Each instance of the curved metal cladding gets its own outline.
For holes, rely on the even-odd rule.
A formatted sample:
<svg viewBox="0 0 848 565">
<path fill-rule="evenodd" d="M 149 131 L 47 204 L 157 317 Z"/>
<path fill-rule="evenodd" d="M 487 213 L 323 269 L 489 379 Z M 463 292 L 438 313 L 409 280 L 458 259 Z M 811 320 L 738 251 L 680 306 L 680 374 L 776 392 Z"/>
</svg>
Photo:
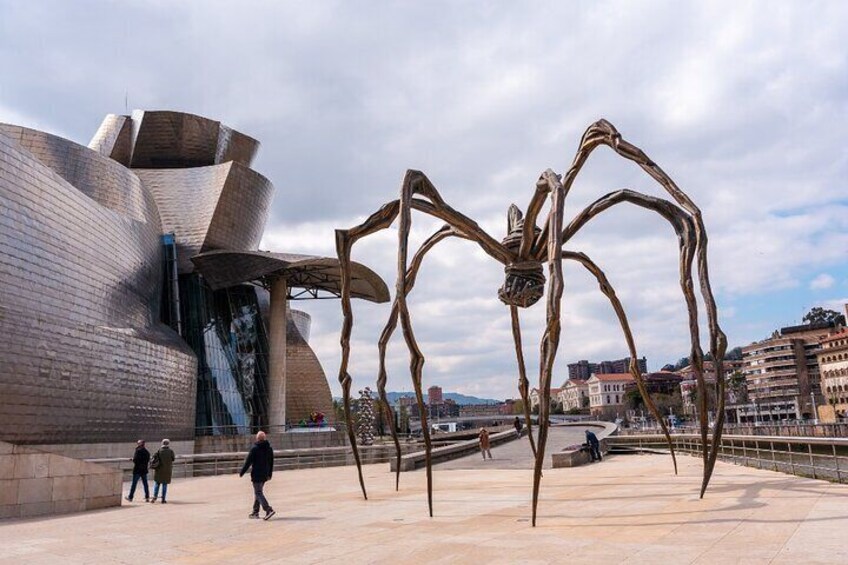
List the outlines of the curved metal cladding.
<svg viewBox="0 0 848 565">
<path fill-rule="evenodd" d="M 176 237 L 178 269 L 181 274 L 194 272 L 190 257 L 202 252 L 216 249 L 249 250 L 258 248 L 269 214 L 274 188 L 268 179 L 249 168 L 260 142 L 213 120 L 192 114 L 169 111 L 137 111 L 130 116 L 107 115 L 88 147 L 133 169 L 154 197 L 160 213 L 164 232 L 173 232 Z"/>
<path fill-rule="evenodd" d="M 201 167 L 233 161 L 249 168 L 260 142 L 213 120 L 192 114 L 170 111 L 145 111 L 135 110 L 132 115 L 132 151 L 130 163 L 131 168 L 164 168 Z"/>
<path fill-rule="evenodd" d="M 331 418 L 333 414 L 332 396 L 325 373 L 316 355 L 307 342 L 308 336 L 308 328 L 311 318 L 304 312 L 290 309 L 287 321 L 286 380 L 286 419 L 295 422 L 308 419 L 313 411 L 323 412 L 327 418 Z M 302 335 L 300 329 L 305 320 L 307 336 Z"/>
<path fill-rule="evenodd" d="M 76 443 L 128 441 L 140 438 L 192 439 L 195 414 L 196 358 L 177 334 L 158 322 L 162 277 L 161 222 L 153 198 L 133 173 L 102 154 L 54 136 L 12 126 L 1 126 L 0 135 L 0 315 L 0 439 L 16 443 Z"/>
<path fill-rule="evenodd" d="M 187 169 L 133 169 L 154 196 L 160 212 L 164 232 L 175 232 L 177 249 L 178 268 L 180 273 L 189 273 L 195 270 L 190 258 L 204 251 L 215 249 L 249 250 L 258 247 L 270 209 L 270 202 L 273 195 L 273 186 L 265 177 L 235 162 Z"/>
<path fill-rule="evenodd" d="M 302 338 L 308 343 L 310 337 L 311 325 L 311 316 L 306 312 L 299 310 L 290 309 L 289 314 Z"/>
<path fill-rule="evenodd" d="M 202 252 L 219 249 L 249 250 L 258 248 L 270 210 L 274 187 L 266 178 L 249 168 L 258 147 L 257 141 L 216 121 L 190 114 L 167 111 L 134 111 L 131 116 L 107 115 L 88 147 L 130 167 L 153 197 L 161 217 L 162 231 L 174 234 L 183 337 L 198 357 L 196 427 L 199 434 L 246 433 L 265 422 L 266 407 L 267 341 L 258 309 L 254 287 L 237 285 L 213 291 L 195 271 L 191 258 Z"/>
</svg>

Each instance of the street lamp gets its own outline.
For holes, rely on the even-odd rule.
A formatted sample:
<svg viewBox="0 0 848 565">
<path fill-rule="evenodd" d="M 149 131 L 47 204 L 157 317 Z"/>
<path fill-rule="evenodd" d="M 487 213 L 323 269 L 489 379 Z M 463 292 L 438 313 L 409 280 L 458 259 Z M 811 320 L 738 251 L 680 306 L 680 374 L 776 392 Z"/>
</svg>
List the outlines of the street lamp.
<svg viewBox="0 0 848 565">
<path fill-rule="evenodd" d="M 814 425 L 818 425 L 817 409 L 814 392 L 810 392 L 811 403 L 813 414 Z"/>
</svg>

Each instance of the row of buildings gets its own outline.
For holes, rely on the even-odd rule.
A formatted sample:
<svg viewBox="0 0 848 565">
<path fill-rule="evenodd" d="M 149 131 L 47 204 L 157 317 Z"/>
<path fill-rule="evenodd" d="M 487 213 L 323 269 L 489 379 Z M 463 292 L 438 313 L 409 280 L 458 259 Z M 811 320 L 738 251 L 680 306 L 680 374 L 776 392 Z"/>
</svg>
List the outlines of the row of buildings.
<svg viewBox="0 0 848 565">
<path fill-rule="evenodd" d="M 848 331 L 839 321 L 833 320 L 781 328 L 768 338 L 741 348 L 741 359 L 725 359 L 723 366 L 725 384 L 726 421 L 744 423 L 795 420 L 839 421 L 848 417 Z M 625 395 L 637 387 L 628 370 L 629 358 L 595 364 L 584 360 L 569 366 L 569 378 L 561 387 L 550 390 L 553 402 L 561 403 L 564 410 L 587 409 L 591 414 L 601 416 L 622 415 L 626 414 Z M 681 411 L 687 416 L 696 417 L 698 409 L 698 388 L 694 370 L 691 365 L 675 371 L 645 372 L 645 358 L 638 360 L 650 393 L 674 394 L 679 391 Z M 712 361 L 706 360 L 703 365 L 709 405 L 713 411 L 716 404 L 716 372 Z M 539 398 L 538 389 L 531 393 L 532 406 L 537 406 Z"/>
<path fill-rule="evenodd" d="M 753 343 L 743 348 L 743 368 L 749 403 L 737 407 L 740 421 L 766 421 L 808 419 L 812 418 L 826 423 L 844 419 L 848 410 L 848 331 L 839 323 L 830 321 L 782 328 L 767 339 Z"/>
<path fill-rule="evenodd" d="M 551 400 L 560 405 L 565 412 L 581 410 L 586 410 L 594 416 L 605 417 L 624 416 L 626 411 L 626 394 L 638 390 L 635 380 L 629 372 L 619 373 L 594 373 L 587 379 L 569 379 L 559 388 L 551 388 Z M 649 393 L 672 395 L 680 389 L 683 378 L 679 373 L 664 371 L 642 374 Z M 539 390 L 534 388 L 530 395 L 531 406 L 535 408 L 539 403 Z"/>
</svg>

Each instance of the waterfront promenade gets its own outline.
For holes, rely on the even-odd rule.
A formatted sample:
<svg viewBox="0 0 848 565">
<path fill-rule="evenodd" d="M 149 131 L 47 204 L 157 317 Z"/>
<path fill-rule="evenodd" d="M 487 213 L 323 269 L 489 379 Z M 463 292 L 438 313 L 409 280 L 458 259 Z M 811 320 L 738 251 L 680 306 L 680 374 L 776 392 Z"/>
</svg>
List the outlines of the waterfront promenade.
<svg viewBox="0 0 848 565">
<path fill-rule="evenodd" d="M 247 519 L 252 496 L 249 482 L 234 475 L 178 480 L 170 486 L 168 506 L 139 503 L 108 510 L 55 517 L 0 522 L 0 563 L 323 563 L 343 560 L 347 565 L 359 563 L 721 563 L 839 563 L 848 561 L 848 487 L 718 462 L 706 499 L 697 499 L 701 467 L 699 459 L 680 456 L 681 475 L 673 476 L 669 457 L 660 455 L 610 456 L 604 463 L 575 468 L 545 470 L 537 529 L 530 528 L 530 470 L 497 468 L 499 455 L 496 449 L 492 468 L 454 469 L 435 467 L 435 518 L 427 518 L 424 472 L 402 473 L 400 492 L 393 492 L 393 479 L 386 464 L 366 466 L 365 473 L 371 500 L 362 501 L 352 466 L 278 472 L 266 490 L 278 516 L 268 522 Z"/>
</svg>

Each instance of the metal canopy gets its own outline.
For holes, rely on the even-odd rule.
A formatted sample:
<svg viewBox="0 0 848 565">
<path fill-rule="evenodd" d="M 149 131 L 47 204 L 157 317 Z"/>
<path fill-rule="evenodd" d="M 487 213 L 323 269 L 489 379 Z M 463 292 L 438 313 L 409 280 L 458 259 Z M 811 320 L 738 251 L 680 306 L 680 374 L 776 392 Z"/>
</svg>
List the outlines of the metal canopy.
<svg viewBox="0 0 848 565">
<path fill-rule="evenodd" d="M 190 259 L 214 290 L 250 282 L 256 282 L 268 288 L 275 278 L 285 278 L 290 289 L 290 299 L 331 298 L 340 296 L 341 272 L 338 259 L 298 254 L 255 251 L 216 250 L 200 253 Z M 387 286 L 380 276 L 363 265 L 352 262 L 351 296 L 379 303 L 386 302 L 390 299 Z"/>
</svg>

